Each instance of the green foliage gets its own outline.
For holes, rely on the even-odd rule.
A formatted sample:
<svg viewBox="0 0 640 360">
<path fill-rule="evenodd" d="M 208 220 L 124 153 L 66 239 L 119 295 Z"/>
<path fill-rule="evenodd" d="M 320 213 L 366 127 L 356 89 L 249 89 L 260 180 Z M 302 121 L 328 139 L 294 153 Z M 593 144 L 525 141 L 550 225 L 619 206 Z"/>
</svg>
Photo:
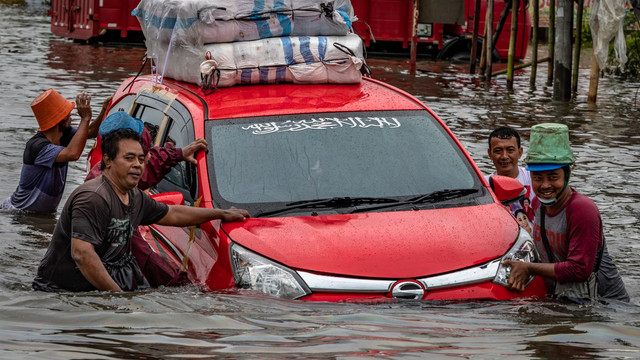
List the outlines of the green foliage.
<svg viewBox="0 0 640 360">
<path fill-rule="evenodd" d="M 593 45 L 593 41 L 591 31 L 588 22 L 588 17 L 582 24 L 581 30 L 582 40 L 582 46 L 586 48 L 588 47 L 592 47 Z"/>
<path fill-rule="evenodd" d="M 591 31 L 589 25 L 589 21 L 591 14 L 591 8 L 584 8 L 583 19 L 581 26 L 582 46 L 585 48 L 593 46 L 593 41 Z"/>
</svg>

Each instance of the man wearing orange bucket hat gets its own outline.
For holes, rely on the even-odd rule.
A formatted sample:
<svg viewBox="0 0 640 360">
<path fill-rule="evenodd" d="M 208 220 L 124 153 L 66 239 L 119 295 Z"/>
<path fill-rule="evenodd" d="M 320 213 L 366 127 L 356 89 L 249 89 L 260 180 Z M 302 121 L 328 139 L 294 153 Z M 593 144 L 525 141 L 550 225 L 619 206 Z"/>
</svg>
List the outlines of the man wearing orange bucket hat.
<svg viewBox="0 0 640 360">
<path fill-rule="evenodd" d="M 14 193 L 2 202 L 1 208 L 8 209 L 16 209 L 35 212 L 55 212 L 60 202 L 65 186 L 68 167 L 68 163 L 79 159 L 83 151 L 88 137 L 96 137 L 97 132 L 108 103 L 103 104 L 103 111 L 97 119 L 90 124 L 92 113 L 90 104 L 91 96 L 85 92 L 77 95 L 75 103 L 67 100 L 53 89 L 48 89 L 41 94 L 30 104 L 39 126 L 38 132 L 27 142 L 23 157 L 23 163 L 19 185 Z M 77 128 L 71 126 L 71 113 L 76 104 L 80 122 Z"/>
</svg>

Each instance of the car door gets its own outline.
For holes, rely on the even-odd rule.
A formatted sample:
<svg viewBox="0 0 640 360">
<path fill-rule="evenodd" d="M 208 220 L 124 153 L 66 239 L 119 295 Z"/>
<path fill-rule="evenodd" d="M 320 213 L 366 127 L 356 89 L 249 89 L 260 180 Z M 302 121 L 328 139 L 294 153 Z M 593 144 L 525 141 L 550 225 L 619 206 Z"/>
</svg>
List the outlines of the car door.
<svg viewBox="0 0 640 360">
<path fill-rule="evenodd" d="M 160 93 L 142 90 L 137 95 L 132 107 L 132 116 L 142 120 L 152 139 L 152 145 L 162 147 L 170 141 L 177 148 L 183 148 L 194 140 L 194 133 L 191 115 L 185 106 L 171 97 L 164 96 Z M 174 265 L 181 266 L 182 264 L 175 264 L 176 259 L 182 263 L 189 248 L 199 241 L 201 234 L 200 227 L 188 228 L 154 225 L 149 228 L 149 234 L 153 239 L 146 237 L 147 242 L 159 252 L 169 252 L 175 256 L 164 256 L 169 261 L 173 260 Z M 197 176 L 197 169 L 193 164 L 182 161 L 170 170 L 159 183 L 149 189 L 150 193 L 161 198 L 167 193 L 176 192 L 182 194 L 185 206 L 193 206 L 198 195 Z M 197 252 L 196 245 L 192 251 Z"/>
</svg>

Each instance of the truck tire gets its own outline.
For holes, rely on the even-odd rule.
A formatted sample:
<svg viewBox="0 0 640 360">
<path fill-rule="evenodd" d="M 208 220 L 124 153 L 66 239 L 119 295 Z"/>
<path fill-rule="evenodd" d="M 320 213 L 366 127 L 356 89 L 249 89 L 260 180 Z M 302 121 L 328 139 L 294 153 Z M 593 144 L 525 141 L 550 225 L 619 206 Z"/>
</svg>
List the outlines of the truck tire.
<svg viewBox="0 0 640 360">
<path fill-rule="evenodd" d="M 438 61 L 469 62 L 472 44 L 471 40 L 464 37 L 456 37 L 451 39 L 444 45 L 442 50 L 437 54 L 436 59 Z M 477 54 L 476 58 L 479 63 L 480 59 L 482 49 L 483 39 L 479 37 L 477 47 Z M 492 55 L 492 60 L 497 63 L 500 60 L 498 52 L 494 48 Z"/>
</svg>

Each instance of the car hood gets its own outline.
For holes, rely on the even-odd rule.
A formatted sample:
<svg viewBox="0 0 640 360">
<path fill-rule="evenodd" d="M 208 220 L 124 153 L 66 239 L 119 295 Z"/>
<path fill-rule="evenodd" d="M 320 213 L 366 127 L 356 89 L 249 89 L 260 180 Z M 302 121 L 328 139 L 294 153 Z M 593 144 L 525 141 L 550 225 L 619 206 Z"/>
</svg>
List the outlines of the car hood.
<svg viewBox="0 0 640 360">
<path fill-rule="evenodd" d="M 503 255 L 515 241 L 518 233 L 518 223 L 502 205 L 494 204 L 445 209 L 370 213 L 359 214 L 249 219 L 243 223 L 225 223 L 223 227 L 233 241 L 259 254 L 293 269 L 341 276 L 397 279 L 423 277 L 445 273 L 483 263 Z"/>
</svg>

